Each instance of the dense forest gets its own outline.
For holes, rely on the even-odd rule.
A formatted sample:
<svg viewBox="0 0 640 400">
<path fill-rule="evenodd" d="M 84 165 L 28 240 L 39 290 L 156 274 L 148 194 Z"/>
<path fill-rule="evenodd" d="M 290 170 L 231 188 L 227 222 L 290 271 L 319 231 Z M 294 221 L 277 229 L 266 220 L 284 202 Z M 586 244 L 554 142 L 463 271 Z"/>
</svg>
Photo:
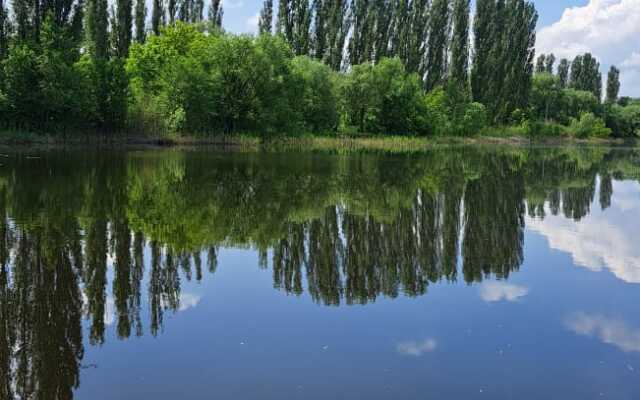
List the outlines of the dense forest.
<svg viewBox="0 0 640 400">
<path fill-rule="evenodd" d="M 599 62 L 590 53 L 556 63 L 554 55 L 535 55 L 537 12 L 533 4 L 524 0 L 478 0 L 472 24 L 470 0 L 300 0 L 264 1 L 257 35 L 236 35 L 224 32 L 222 1 L 214 0 L 205 7 L 204 0 L 154 0 L 150 14 L 143 0 L 117 0 L 111 5 L 105 0 L 11 0 L 0 0 L 0 126 L 7 131 L 57 134 L 92 132 L 144 135 L 186 134 L 191 135 L 250 134 L 260 136 L 318 134 L 468 135 L 501 131 L 526 135 L 607 136 L 632 137 L 640 135 L 640 100 L 619 97 L 621 72 L 613 66 L 608 73 L 604 92 Z"/>
</svg>

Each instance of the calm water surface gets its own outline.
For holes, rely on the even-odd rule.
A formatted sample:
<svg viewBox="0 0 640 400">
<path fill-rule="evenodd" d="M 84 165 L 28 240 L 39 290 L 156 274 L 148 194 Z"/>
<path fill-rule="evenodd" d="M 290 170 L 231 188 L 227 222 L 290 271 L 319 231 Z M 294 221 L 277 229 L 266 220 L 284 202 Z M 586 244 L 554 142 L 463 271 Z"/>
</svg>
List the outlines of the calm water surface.
<svg viewBox="0 0 640 400">
<path fill-rule="evenodd" d="M 174 150 L 114 152 L 66 151 L 5 151 L 0 162 L 0 399 L 532 399 L 640 399 L 640 152 L 628 150 L 539 148 L 535 149 L 460 147 L 409 155 L 282 153 L 240 153 Z"/>
</svg>

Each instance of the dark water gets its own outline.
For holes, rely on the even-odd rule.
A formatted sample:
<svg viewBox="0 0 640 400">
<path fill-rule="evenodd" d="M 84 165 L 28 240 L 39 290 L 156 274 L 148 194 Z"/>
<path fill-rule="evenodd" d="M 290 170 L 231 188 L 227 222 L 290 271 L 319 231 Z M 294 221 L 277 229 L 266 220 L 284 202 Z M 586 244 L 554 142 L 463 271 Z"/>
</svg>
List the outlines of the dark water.
<svg viewBox="0 0 640 400">
<path fill-rule="evenodd" d="M 416 155 L 203 152 L 187 151 L 94 152 L 84 151 L 6 151 L 0 160 L 0 394 L 2 399 L 581 399 L 640 399 L 640 151 L 601 149 L 456 148 L 435 150 Z"/>
</svg>

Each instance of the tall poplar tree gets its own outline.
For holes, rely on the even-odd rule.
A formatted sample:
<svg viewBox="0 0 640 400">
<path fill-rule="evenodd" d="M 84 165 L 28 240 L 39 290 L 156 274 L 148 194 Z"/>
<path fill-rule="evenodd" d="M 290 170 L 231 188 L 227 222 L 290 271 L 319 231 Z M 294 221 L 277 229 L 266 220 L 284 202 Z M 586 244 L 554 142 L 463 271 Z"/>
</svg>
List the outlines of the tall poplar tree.
<svg viewBox="0 0 640 400">
<path fill-rule="evenodd" d="M 446 66 L 445 53 L 447 45 L 449 21 L 450 13 L 449 0 L 434 0 L 432 5 L 431 14 L 429 22 L 429 33 L 426 72 L 426 79 L 425 86 L 427 90 L 431 90 L 443 81 Z"/>
<path fill-rule="evenodd" d="M 259 30 L 259 34 L 271 34 L 272 30 L 273 18 L 273 0 L 264 0 L 263 7 L 260 13 L 259 21 L 258 26 Z"/>
<path fill-rule="evenodd" d="M 492 66 L 491 57 L 493 34 L 493 20 L 495 13 L 495 0 L 477 0 L 476 7 L 476 13 L 473 26 L 474 36 L 473 56 L 471 78 L 472 98 L 476 101 L 486 105 L 489 98 L 490 74 Z"/>
<path fill-rule="evenodd" d="M 146 19 L 147 11 L 146 4 L 145 0 L 136 0 L 135 17 L 135 35 L 136 41 L 140 43 L 144 43 L 146 39 Z"/>
<path fill-rule="evenodd" d="M 352 0 L 351 6 L 352 26 L 351 35 L 348 48 L 349 54 L 349 61 L 351 65 L 356 65 L 372 59 L 373 47 L 373 32 L 375 20 L 375 16 L 372 11 L 371 0 Z"/>
<path fill-rule="evenodd" d="M 24 41 L 33 37 L 34 28 L 33 25 L 33 18 L 35 5 L 37 2 L 26 0 L 13 0 L 12 5 L 18 40 L 19 39 Z"/>
<path fill-rule="evenodd" d="M 470 0 L 455 0 L 453 10 L 453 35 L 451 47 L 451 77 L 453 81 L 462 84 L 466 87 L 468 79 L 469 47 L 469 26 Z"/>
<path fill-rule="evenodd" d="M 561 89 L 562 88 L 566 88 L 568 84 L 570 64 L 568 60 L 564 58 L 560 60 L 558 67 L 557 73 Z"/>
<path fill-rule="evenodd" d="M 169 25 L 173 25 L 175 22 L 177 10 L 177 0 L 168 0 L 167 7 L 168 21 Z"/>
<path fill-rule="evenodd" d="M 607 79 L 606 98 L 607 102 L 611 103 L 615 103 L 618 98 L 620 87 L 620 70 L 614 66 L 611 66 L 610 70 L 609 70 Z"/>
<path fill-rule="evenodd" d="M 327 13 L 327 25 L 325 29 L 326 41 L 326 50 L 324 56 L 325 61 L 333 70 L 340 70 L 343 58 L 346 39 L 351 25 L 351 19 L 349 13 L 349 7 L 348 0 L 331 0 Z"/>
<path fill-rule="evenodd" d="M 127 58 L 132 39 L 132 17 L 133 9 L 132 0 L 116 0 L 117 8 L 117 25 L 115 29 L 117 29 L 117 40 L 116 55 L 121 58 Z"/>
<path fill-rule="evenodd" d="M 87 42 L 87 47 L 95 63 L 106 61 L 109 57 L 108 9 L 108 0 L 88 0 L 85 16 L 85 27 Z"/>
<path fill-rule="evenodd" d="M 570 87 L 579 90 L 592 92 L 600 101 L 602 96 L 602 76 L 600 72 L 600 64 L 590 53 L 586 53 L 583 55 L 576 56 L 571 66 Z"/>
<path fill-rule="evenodd" d="M 540 54 L 537 58 L 536 60 L 535 71 L 536 74 L 540 74 L 545 72 L 546 56 L 545 54 Z"/>
<path fill-rule="evenodd" d="M 0 63 L 6 57 L 8 49 L 8 38 L 9 34 L 8 29 L 9 21 L 7 8 L 5 7 L 4 0 L 0 0 Z"/>
<path fill-rule="evenodd" d="M 535 52 L 536 30 L 538 18 L 538 14 L 532 2 L 523 0 L 507 0 L 505 7 L 505 24 L 506 28 L 504 46 L 502 62 L 502 72 L 505 77 L 494 76 L 494 85 L 498 82 L 502 83 L 499 102 L 492 111 L 498 122 L 507 123 L 516 109 L 524 110 L 528 107 L 534 63 Z"/>
<path fill-rule="evenodd" d="M 373 56 L 375 62 L 379 62 L 382 58 L 390 56 L 390 42 L 393 32 L 394 10 L 394 0 L 373 0 L 373 8 L 374 22 L 372 34 Z"/>
<path fill-rule="evenodd" d="M 152 30 L 155 35 L 160 35 L 160 28 L 164 25 L 165 21 L 165 17 L 164 4 L 163 0 L 153 0 L 152 16 L 151 19 Z"/>
<path fill-rule="evenodd" d="M 312 6 L 314 19 L 313 26 L 313 55 L 320 60 L 324 59 L 327 49 L 327 36 L 326 32 L 329 23 L 328 19 L 329 7 L 332 0 L 313 0 Z"/>
<path fill-rule="evenodd" d="M 550 55 L 546 56 L 544 69 L 546 73 L 553 74 L 554 70 L 554 66 L 556 59 L 555 55 L 553 54 L 548 54 Z"/>
<path fill-rule="evenodd" d="M 213 26 L 222 29 L 222 21 L 224 13 L 221 0 L 212 0 L 212 1 L 209 7 L 208 16 L 209 23 Z"/>
<path fill-rule="evenodd" d="M 277 33 L 283 36 L 293 50 L 296 55 L 308 55 L 310 50 L 311 42 L 310 27 L 311 29 L 311 17 L 312 11 L 309 5 L 309 0 L 282 0 L 279 4 L 278 18 L 277 23 Z"/>
</svg>

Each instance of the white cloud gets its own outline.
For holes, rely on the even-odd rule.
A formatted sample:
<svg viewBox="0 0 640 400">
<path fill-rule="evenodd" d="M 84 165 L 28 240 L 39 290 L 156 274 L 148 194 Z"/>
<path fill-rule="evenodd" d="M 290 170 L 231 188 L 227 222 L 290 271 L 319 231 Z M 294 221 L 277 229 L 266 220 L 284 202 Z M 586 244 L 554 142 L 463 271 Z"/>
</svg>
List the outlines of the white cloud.
<svg viewBox="0 0 640 400">
<path fill-rule="evenodd" d="M 201 296 L 189 293 L 182 293 L 181 295 L 180 293 L 179 306 L 179 311 L 184 311 L 188 309 L 196 307 L 199 303 L 201 299 Z"/>
<path fill-rule="evenodd" d="M 640 330 L 629 327 L 624 321 L 596 314 L 591 315 L 586 313 L 581 312 L 569 316 L 565 320 L 565 326 L 572 331 L 578 334 L 597 338 L 605 343 L 613 345 L 626 352 L 640 352 Z"/>
<path fill-rule="evenodd" d="M 432 338 L 428 338 L 421 341 L 410 341 L 398 343 L 396 347 L 397 352 L 403 355 L 407 355 L 416 357 L 420 357 L 425 353 L 431 352 L 435 350 L 437 346 L 436 340 Z"/>
<path fill-rule="evenodd" d="M 243 0 L 223 0 L 223 8 L 226 9 L 234 9 L 241 8 L 245 5 Z"/>
<path fill-rule="evenodd" d="M 541 28 L 538 33 L 537 42 L 537 49 L 539 53 L 553 53 L 559 58 L 566 58 L 571 59 L 581 53 L 590 52 L 601 61 L 604 75 L 609 65 L 614 64 L 621 65 L 636 52 L 640 51 L 640 0 L 590 0 L 586 6 L 566 8 L 560 20 L 549 26 Z M 631 67 L 624 67 L 621 74 L 621 94 L 626 95 L 640 96 L 640 65 Z"/>
<path fill-rule="evenodd" d="M 640 67 L 640 53 L 638 52 L 633 52 L 630 56 L 621 63 L 621 67 L 626 68 L 633 68 Z"/>
<path fill-rule="evenodd" d="M 247 27 L 251 33 L 257 33 L 259 24 L 260 14 L 258 13 L 248 18 L 246 22 Z"/>
<path fill-rule="evenodd" d="M 551 248 L 571 254 L 574 263 L 594 271 L 600 271 L 606 268 L 618 278 L 629 283 L 640 283 L 640 248 L 637 244 L 637 239 L 640 235 L 640 226 L 637 222 L 637 217 L 640 213 L 640 189 L 636 183 L 614 183 L 614 193 L 611 206 L 605 213 L 594 211 L 579 222 L 560 216 L 549 215 L 542 220 L 527 217 L 527 227 L 545 236 Z"/>
<path fill-rule="evenodd" d="M 483 300 L 487 302 L 496 302 L 504 300 L 511 302 L 517 301 L 520 298 L 527 295 L 529 290 L 525 287 L 504 282 L 499 281 L 497 282 L 485 282 L 480 287 L 480 295 Z"/>
</svg>

